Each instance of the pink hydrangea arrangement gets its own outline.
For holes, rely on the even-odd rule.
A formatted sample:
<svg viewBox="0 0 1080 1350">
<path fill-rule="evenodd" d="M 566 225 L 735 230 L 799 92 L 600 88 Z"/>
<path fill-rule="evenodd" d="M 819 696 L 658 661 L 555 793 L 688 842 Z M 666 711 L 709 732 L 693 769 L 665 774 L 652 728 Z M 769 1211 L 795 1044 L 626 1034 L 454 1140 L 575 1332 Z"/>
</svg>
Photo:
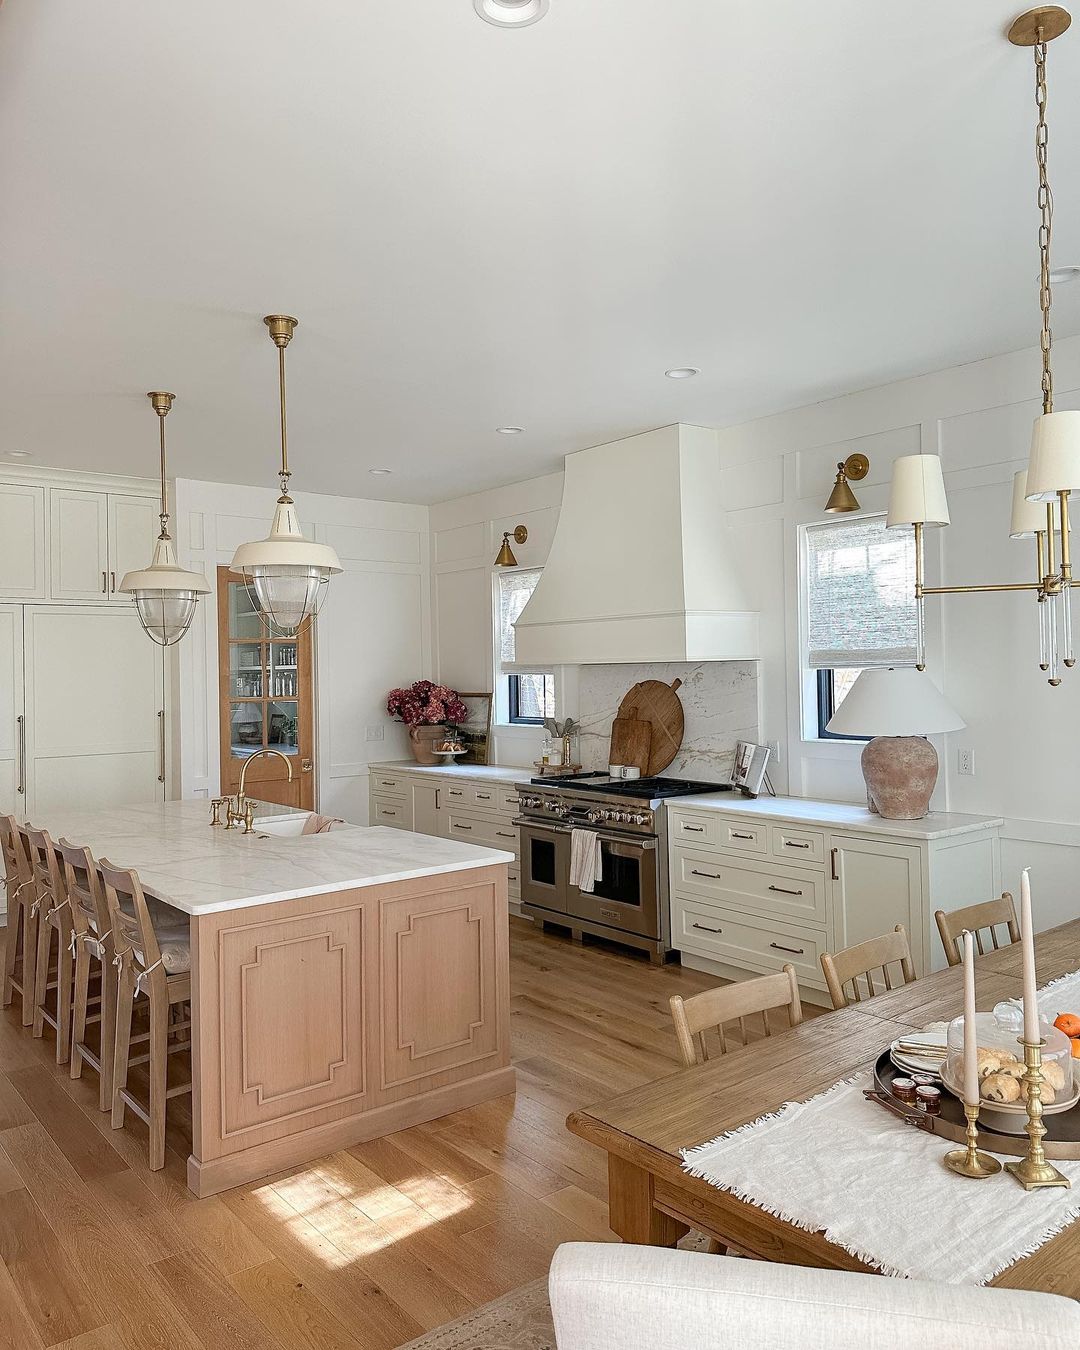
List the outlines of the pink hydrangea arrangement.
<svg viewBox="0 0 1080 1350">
<path fill-rule="evenodd" d="M 459 725 L 465 722 L 468 716 L 468 709 L 458 692 L 444 685 L 439 685 L 427 680 L 419 680 L 407 688 L 396 688 L 390 691 L 387 700 L 387 710 L 390 715 L 397 717 L 410 727 L 425 725 L 437 725 L 446 723 Z"/>
</svg>

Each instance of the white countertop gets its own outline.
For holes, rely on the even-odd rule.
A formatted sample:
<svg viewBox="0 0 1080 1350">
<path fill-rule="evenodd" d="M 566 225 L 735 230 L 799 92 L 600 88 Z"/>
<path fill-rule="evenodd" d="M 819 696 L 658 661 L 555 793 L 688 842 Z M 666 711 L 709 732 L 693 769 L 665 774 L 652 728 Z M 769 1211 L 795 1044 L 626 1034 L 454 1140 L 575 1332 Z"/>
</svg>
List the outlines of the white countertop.
<svg viewBox="0 0 1080 1350">
<path fill-rule="evenodd" d="M 513 853 L 389 828 L 339 825 L 327 833 L 290 837 L 258 835 L 258 819 L 298 814 L 291 808 L 258 803 L 255 834 L 209 827 L 209 802 L 203 798 L 178 802 L 124 806 L 95 811 L 60 811 L 37 816 L 33 823 L 58 838 L 89 847 L 96 858 L 137 871 L 144 889 L 183 912 L 197 915 L 510 862 L 515 859 Z"/>
<path fill-rule="evenodd" d="M 466 764 L 440 764 L 432 766 L 423 766 L 411 760 L 373 763 L 368 766 L 372 775 L 380 771 L 404 772 L 448 778 L 460 778 L 509 784 L 528 782 L 537 772 L 530 766 L 509 766 Z"/>
<path fill-rule="evenodd" d="M 821 825 L 842 829 L 853 828 L 884 835 L 913 839 L 931 839 L 986 830 L 1004 825 L 1004 818 L 953 813 L 932 813 L 915 821 L 887 820 L 860 805 L 789 797 L 759 797 L 752 800 L 734 792 L 672 798 L 666 803 L 671 809 L 690 808 L 729 812 L 769 820 L 787 820 L 809 825 Z"/>
</svg>

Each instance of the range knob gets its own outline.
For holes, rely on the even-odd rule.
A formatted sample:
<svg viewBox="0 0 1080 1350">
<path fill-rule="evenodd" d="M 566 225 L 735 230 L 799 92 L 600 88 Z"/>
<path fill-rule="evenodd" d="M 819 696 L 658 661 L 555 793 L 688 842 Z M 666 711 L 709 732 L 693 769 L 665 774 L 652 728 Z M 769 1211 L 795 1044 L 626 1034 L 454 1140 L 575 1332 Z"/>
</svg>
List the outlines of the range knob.
<svg viewBox="0 0 1080 1350">
<path fill-rule="evenodd" d="M 648 814 L 638 814 L 634 816 L 634 824 L 643 825 L 650 823 L 650 818 Z"/>
</svg>

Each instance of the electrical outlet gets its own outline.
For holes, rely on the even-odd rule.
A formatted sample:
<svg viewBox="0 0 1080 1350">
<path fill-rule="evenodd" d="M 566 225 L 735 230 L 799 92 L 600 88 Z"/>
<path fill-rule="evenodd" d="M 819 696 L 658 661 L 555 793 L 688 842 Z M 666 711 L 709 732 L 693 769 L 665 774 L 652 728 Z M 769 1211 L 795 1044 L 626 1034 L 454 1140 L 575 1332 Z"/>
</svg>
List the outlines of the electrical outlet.
<svg viewBox="0 0 1080 1350">
<path fill-rule="evenodd" d="M 975 753 L 973 749 L 961 747 L 957 752 L 957 771 L 960 776 L 975 776 Z"/>
<path fill-rule="evenodd" d="M 367 742 L 382 742 L 385 736 L 383 724 L 371 725 L 366 727 L 365 738 Z"/>
<path fill-rule="evenodd" d="M 773 763 L 779 765 L 781 762 L 781 744 L 779 740 L 774 740 L 766 743 L 772 752 Z"/>
</svg>

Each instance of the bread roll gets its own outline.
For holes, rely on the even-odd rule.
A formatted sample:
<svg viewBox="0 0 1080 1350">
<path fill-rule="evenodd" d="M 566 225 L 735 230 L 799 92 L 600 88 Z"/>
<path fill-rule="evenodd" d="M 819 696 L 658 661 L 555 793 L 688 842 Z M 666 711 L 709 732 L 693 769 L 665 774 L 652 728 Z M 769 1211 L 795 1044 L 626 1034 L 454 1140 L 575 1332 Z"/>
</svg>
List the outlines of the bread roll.
<svg viewBox="0 0 1080 1350">
<path fill-rule="evenodd" d="M 981 1085 L 981 1096 L 989 1102 L 1009 1103 L 1019 1101 L 1021 1094 L 1021 1088 L 1018 1080 L 1007 1074 L 996 1072 L 986 1076 Z"/>
</svg>

